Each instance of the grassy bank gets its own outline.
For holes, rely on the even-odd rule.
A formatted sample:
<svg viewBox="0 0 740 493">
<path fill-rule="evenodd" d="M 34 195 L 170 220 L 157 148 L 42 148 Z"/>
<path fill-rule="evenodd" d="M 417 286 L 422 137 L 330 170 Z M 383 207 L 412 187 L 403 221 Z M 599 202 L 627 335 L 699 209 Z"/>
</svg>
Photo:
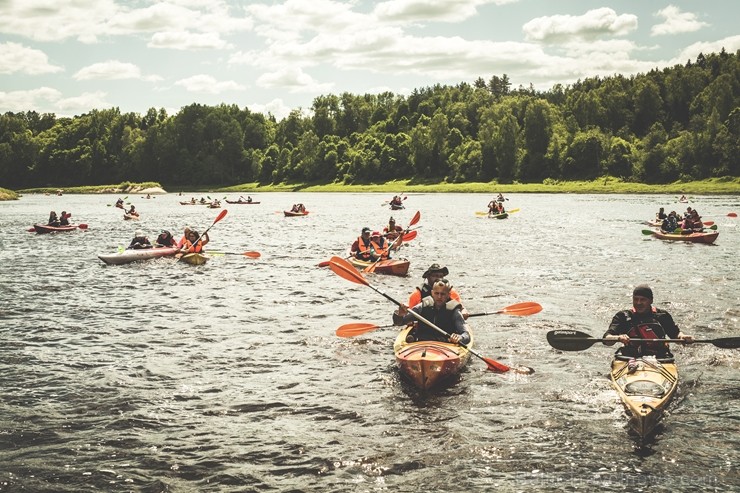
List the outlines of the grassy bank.
<svg viewBox="0 0 740 493">
<path fill-rule="evenodd" d="M 0 188 L 0 201 L 9 200 L 17 200 L 19 197 L 18 193 L 14 192 L 14 191 L 2 188 Z"/>
<path fill-rule="evenodd" d="M 575 193 L 631 194 L 716 195 L 740 194 L 740 178 L 727 177 L 688 182 L 678 182 L 660 185 L 624 182 L 614 178 L 603 178 L 592 181 L 555 181 L 547 180 L 543 183 L 515 184 L 481 183 L 452 183 L 426 182 L 415 180 L 401 180 L 378 184 L 321 184 L 317 183 L 264 185 L 249 183 L 227 187 L 211 186 L 163 187 L 157 182 L 136 183 L 126 182 L 116 185 L 89 186 L 63 188 L 65 194 L 119 193 L 121 194 L 138 193 L 149 188 L 163 188 L 171 193 L 184 192 L 242 193 L 291 192 L 376 192 L 393 194 L 402 193 Z M 56 193 L 59 188 L 53 187 L 20 190 L 26 194 L 37 193 Z M 13 191 L 0 189 L 0 200 L 9 200 L 18 197 Z M 16 196 L 4 198 L 8 193 Z"/>
</svg>

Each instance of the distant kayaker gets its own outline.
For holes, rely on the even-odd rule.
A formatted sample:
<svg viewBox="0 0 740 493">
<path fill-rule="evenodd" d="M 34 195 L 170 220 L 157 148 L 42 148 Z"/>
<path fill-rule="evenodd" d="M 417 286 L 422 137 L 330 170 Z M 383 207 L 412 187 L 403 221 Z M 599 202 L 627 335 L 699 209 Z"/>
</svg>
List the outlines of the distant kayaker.
<svg viewBox="0 0 740 493">
<path fill-rule="evenodd" d="M 207 231 L 201 238 L 198 232 L 194 230 L 191 230 L 187 232 L 185 241 L 180 250 L 180 253 L 200 253 L 203 251 L 203 247 L 209 242 L 209 237 Z"/>
<path fill-rule="evenodd" d="M 672 233 L 678 228 L 678 224 L 677 215 L 675 211 L 671 211 L 666 218 L 662 221 L 661 228 L 662 232 L 667 233 Z"/>
<path fill-rule="evenodd" d="M 118 198 L 116 202 L 115 207 L 123 209 L 124 207 L 124 200 L 120 198 Z"/>
<path fill-rule="evenodd" d="M 668 344 L 658 340 L 667 338 L 680 339 L 687 343 L 693 342 L 693 336 L 683 334 L 669 313 L 665 310 L 652 306 L 653 294 L 651 287 L 643 284 L 633 288 L 633 308 L 621 311 L 615 314 L 603 338 L 610 339 L 603 344 L 611 346 L 616 342 L 620 342 L 625 345 L 616 351 L 616 357 L 635 358 L 646 356 L 655 356 L 662 359 L 672 359 L 673 355 L 670 351 Z M 630 338 L 645 339 L 655 339 L 657 342 L 643 343 L 630 343 Z"/>
<path fill-rule="evenodd" d="M 452 287 L 447 279 L 439 279 L 433 283 L 431 295 L 422 299 L 421 303 L 410 308 L 412 310 L 431 322 L 444 331 L 448 333 L 450 337 L 445 337 L 422 321 L 417 321 L 417 326 L 409 332 L 406 341 L 410 342 L 431 340 L 444 342 L 468 344 L 471 339 L 461 312 L 462 305 L 457 301 L 451 299 L 450 294 Z M 408 324 L 417 320 L 409 311 L 408 305 L 401 304 L 398 310 L 393 313 L 393 324 L 398 325 Z"/>
<path fill-rule="evenodd" d="M 145 249 L 153 247 L 150 241 L 141 230 L 136 230 L 135 235 L 127 249 Z"/>
<path fill-rule="evenodd" d="M 133 204 L 129 207 L 131 208 L 127 211 L 124 212 L 129 215 L 137 216 L 140 214 L 135 210 L 135 206 Z"/>
<path fill-rule="evenodd" d="M 47 225 L 56 227 L 60 226 L 60 221 L 55 211 L 51 211 Z"/>
<path fill-rule="evenodd" d="M 388 225 L 384 227 L 383 232 L 386 237 L 390 240 L 393 240 L 403 233 L 403 228 L 399 225 L 397 225 L 395 219 L 391 216 L 388 221 Z"/>
<path fill-rule="evenodd" d="M 656 213 L 656 219 L 659 220 L 663 220 L 667 218 L 667 215 L 664 210 L 664 207 L 660 207 L 658 213 Z"/>
<path fill-rule="evenodd" d="M 432 287 L 437 280 L 445 278 L 449 273 L 448 268 L 441 266 L 437 263 L 433 263 L 423 274 L 424 282 L 413 291 L 409 297 L 407 305 L 412 307 L 420 303 L 422 299 L 431 295 Z M 461 304 L 461 312 L 464 319 L 468 319 L 469 313 L 463 306 L 459 293 L 453 288 L 450 289 L 450 298 Z"/>
<path fill-rule="evenodd" d="M 497 199 L 496 200 L 501 203 L 502 203 L 506 200 L 502 194 L 503 193 L 498 193 Z"/>
<path fill-rule="evenodd" d="M 355 240 L 351 246 L 350 253 L 351 255 L 359 260 L 376 262 L 379 258 L 379 257 L 375 255 L 371 239 L 371 231 L 369 227 L 363 227 L 361 231 L 361 235 Z"/>
<path fill-rule="evenodd" d="M 503 214 L 505 211 L 504 207 L 502 202 L 495 200 L 490 201 L 488 205 L 489 212 L 488 210 L 489 215 L 494 215 Z"/>
<path fill-rule="evenodd" d="M 291 212 L 295 212 L 300 213 L 305 212 L 305 206 L 301 203 L 297 203 L 299 204 L 294 204 L 291 210 Z"/>
<path fill-rule="evenodd" d="M 176 247 L 177 243 L 174 239 L 169 231 L 163 230 L 158 236 L 155 242 L 155 247 Z"/>
<path fill-rule="evenodd" d="M 71 217 L 71 213 L 67 213 L 66 211 L 62 211 L 59 221 L 60 226 L 66 226 L 70 225 L 69 218 Z"/>
</svg>

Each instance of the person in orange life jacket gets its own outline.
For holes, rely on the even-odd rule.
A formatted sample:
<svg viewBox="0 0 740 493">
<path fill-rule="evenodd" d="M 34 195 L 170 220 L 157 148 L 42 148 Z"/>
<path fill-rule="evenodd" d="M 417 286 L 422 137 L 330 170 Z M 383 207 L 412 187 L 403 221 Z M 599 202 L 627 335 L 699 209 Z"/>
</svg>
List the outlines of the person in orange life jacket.
<svg viewBox="0 0 740 493">
<path fill-rule="evenodd" d="M 184 229 L 183 235 L 179 241 L 178 241 L 176 246 L 180 249 L 182 249 L 187 239 L 189 234 L 192 229 L 190 226 L 186 226 Z"/>
<path fill-rule="evenodd" d="M 193 230 L 189 230 L 186 236 L 186 238 L 179 252 L 184 254 L 189 253 L 200 253 L 203 251 L 203 247 L 209 242 L 209 238 L 208 233 L 204 233 L 203 237 L 199 239 L 200 236 L 197 231 Z"/>
<path fill-rule="evenodd" d="M 445 337 L 422 321 L 418 321 L 417 326 L 409 332 L 406 341 L 410 342 L 430 340 L 454 343 L 468 344 L 471 338 L 462 315 L 460 302 L 449 297 L 452 287 L 447 279 L 437 279 L 432 286 L 431 295 L 423 298 L 421 302 L 410 308 L 411 309 L 450 335 Z M 398 325 L 408 324 L 417 320 L 409 311 L 408 305 L 401 304 L 398 310 L 393 313 L 393 324 Z"/>
<path fill-rule="evenodd" d="M 424 298 L 431 295 L 432 287 L 437 280 L 444 278 L 449 274 L 448 268 L 440 266 L 438 263 L 433 263 L 424 273 L 422 277 L 426 280 L 412 292 L 408 300 L 407 305 L 412 307 L 417 305 Z M 461 313 L 466 321 L 470 313 L 462 306 L 462 302 L 459 294 L 455 289 L 451 287 L 450 292 L 450 298 L 461 304 Z"/>
<path fill-rule="evenodd" d="M 673 358 L 667 343 L 658 342 L 652 343 L 630 343 L 631 338 L 660 340 L 665 338 L 680 339 L 687 343 L 693 342 L 693 336 L 683 334 L 667 311 L 652 306 L 653 293 L 650 287 L 643 284 L 634 288 L 633 295 L 633 308 L 616 313 L 603 337 L 613 342 L 604 341 L 604 345 L 613 345 L 616 341 L 620 342 L 625 345 L 617 350 L 616 355 L 627 357 L 655 356 L 659 358 Z"/>
<path fill-rule="evenodd" d="M 379 258 L 374 251 L 371 239 L 371 231 L 369 227 L 364 227 L 361 231 L 361 235 L 351 244 L 350 254 L 359 260 L 376 262 Z"/>
<path fill-rule="evenodd" d="M 373 231 L 371 234 L 371 244 L 376 256 L 378 256 L 381 260 L 385 260 L 390 258 L 389 249 L 390 249 L 390 245 L 388 241 L 386 241 L 385 237 L 377 231 Z"/>
</svg>

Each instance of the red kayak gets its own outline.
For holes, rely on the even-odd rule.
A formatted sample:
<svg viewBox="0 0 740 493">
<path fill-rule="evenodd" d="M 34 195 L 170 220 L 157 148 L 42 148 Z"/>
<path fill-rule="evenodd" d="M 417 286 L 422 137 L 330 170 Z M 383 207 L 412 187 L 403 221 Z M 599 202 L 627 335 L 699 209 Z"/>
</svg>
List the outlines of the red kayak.
<svg viewBox="0 0 740 493">
<path fill-rule="evenodd" d="M 39 224 L 34 224 L 33 227 L 36 233 L 41 234 L 61 232 L 66 232 L 75 230 L 79 228 L 82 229 L 87 229 L 87 224 L 74 225 L 58 226 L 54 226 Z"/>
<path fill-rule="evenodd" d="M 388 259 L 379 261 L 375 266 L 373 271 L 376 273 L 381 274 L 401 276 L 406 276 L 408 272 L 410 264 L 409 260 L 405 259 Z M 364 261 L 351 257 L 347 259 L 357 270 L 361 271 L 374 264 L 374 262 Z"/>
<path fill-rule="evenodd" d="M 253 205 L 260 204 L 260 201 L 254 201 L 250 202 L 246 201 L 235 201 L 227 200 L 225 201 L 229 204 L 234 204 Z"/>
<path fill-rule="evenodd" d="M 284 215 L 287 217 L 305 216 L 309 214 L 309 210 L 304 210 L 306 211 L 298 212 L 288 211 L 284 211 Z"/>
</svg>

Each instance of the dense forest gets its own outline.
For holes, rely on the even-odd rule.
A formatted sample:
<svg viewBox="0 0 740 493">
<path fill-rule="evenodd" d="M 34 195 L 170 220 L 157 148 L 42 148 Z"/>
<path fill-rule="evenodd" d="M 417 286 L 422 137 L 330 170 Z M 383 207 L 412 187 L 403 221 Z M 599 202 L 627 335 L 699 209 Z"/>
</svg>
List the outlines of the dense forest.
<svg viewBox="0 0 740 493">
<path fill-rule="evenodd" d="M 232 105 L 206 106 L 192 103 L 174 115 L 152 108 L 145 115 L 122 113 L 117 109 L 96 110 L 69 119 L 33 111 L 0 115 L 0 186 L 15 189 L 49 186 L 72 186 L 154 181 L 171 186 L 291 183 L 371 183 L 399 179 L 458 182 L 540 183 L 550 180 L 590 180 L 608 175 L 630 181 L 655 184 L 740 175 L 740 53 L 699 55 L 696 61 L 639 75 L 588 78 L 568 86 L 557 85 L 543 93 L 521 86 L 515 90 L 506 74 L 455 86 L 435 85 L 402 97 L 393 93 L 324 95 L 316 98 L 309 111 L 295 110 L 282 121 Z"/>
</svg>

